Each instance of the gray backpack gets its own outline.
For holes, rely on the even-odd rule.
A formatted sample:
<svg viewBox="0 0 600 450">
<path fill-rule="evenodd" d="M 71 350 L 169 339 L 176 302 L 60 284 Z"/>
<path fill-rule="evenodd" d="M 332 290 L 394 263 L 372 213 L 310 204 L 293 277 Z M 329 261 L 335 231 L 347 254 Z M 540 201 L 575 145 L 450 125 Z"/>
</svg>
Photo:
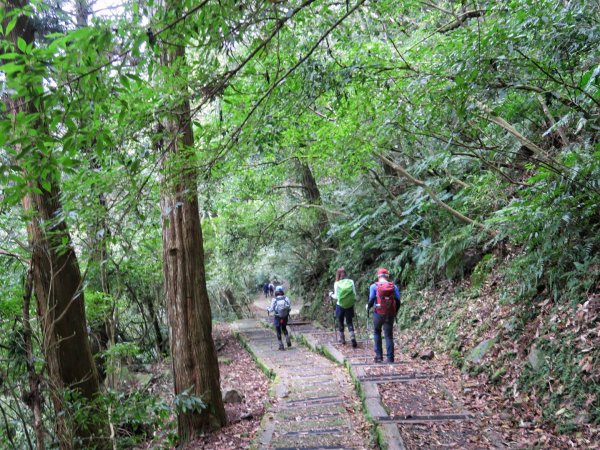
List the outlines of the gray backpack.
<svg viewBox="0 0 600 450">
<path fill-rule="evenodd" d="M 275 314 L 281 318 L 288 318 L 291 308 L 290 301 L 287 296 L 276 296 L 276 301 L 274 309 Z"/>
</svg>

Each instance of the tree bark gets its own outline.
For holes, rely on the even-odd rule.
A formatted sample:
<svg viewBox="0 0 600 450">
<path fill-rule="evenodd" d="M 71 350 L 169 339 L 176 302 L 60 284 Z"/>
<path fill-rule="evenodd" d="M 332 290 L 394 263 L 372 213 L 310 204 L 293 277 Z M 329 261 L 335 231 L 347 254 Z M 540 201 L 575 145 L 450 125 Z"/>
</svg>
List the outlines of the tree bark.
<svg viewBox="0 0 600 450">
<path fill-rule="evenodd" d="M 28 180 L 29 189 L 21 202 L 29 220 L 27 227 L 29 244 L 31 249 L 31 268 L 38 315 L 40 320 L 45 357 L 48 368 L 51 395 L 55 410 L 57 435 L 62 449 L 72 449 L 76 445 L 72 437 L 77 436 L 85 446 L 93 439 L 96 446 L 103 446 L 95 436 L 102 435 L 102 417 L 94 417 L 94 427 L 89 427 L 84 424 L 72 425 L 67 422 L 68 410 L 63 398 L 64 389 L 76 390 L 84 399 L 92 400 L 99 391 L 98 379 L 90 349 L 87 333 L 81 275 L 67 226 L 61 216 L 60 190 L 56 176 L 49 175 L 43 180 L 28 173 L 23 168 L 23 174 Z M 32 126 L 36 127 L 41 134 L 45 134 L 45 126 L 35 105 L 25 97 L 11 97 L 7 95 L 5 101 L 16 129 L 19 125 L 16 118 L 19 113 L 38 115 Z M 20 37 L 28 45 L 34 42 L 34 31 L 31 19 L 21 14 L 8 38 L 18 52 L 16 42 Z M 28 153 L 26 157 L 39 159 L 33 166 L 43 166 L 44 152 L 36 149 L 35 136 L 30 141 L 34 151 Z M 6 12 L 27 6 L 27 0 L 11 0 L 1 5 Z M 22 148 L 17 144 L 17 155 Z M 15 162 L 25 167 L 21 160 Z M 9 84 L 15 81 L 10 79 Z"/>
<path fill-rule="evenodd" d="M 314 205 L 316 210 L 316 228 L 319 232 L 315 237 L 317 249 L 318 253 L 314 270 L 316 274 L 323 273 L 327 268 L 331 259 L 329 253 L 323 250 L 327 246 L 324 241 L 324 235 L 330 227 L 329 219 L 325 208 L 322 208 L 322 198 L 315 178 L 309 165 L 300 160 L 296 160 L 299 171 L 301 184 L 303 187 L 303 192 L 306 199 L 310 205 Z"/>
<path fill-rule="evenodd" d="M 178 411 L 178 428 L 180 443 L 185 443 L 206 431 L 223 426 L 227 422 L 220 389 L 220 377 L 216 351 L 212 337 L 212 318 L 205 277 L 203 242 L 197 195 L 197 174 L 189 100 L 185 99 L 174 107 L 164 123 L 164 137 L 163 179 L 161 198 L 161 209 L 163 220 L 163 249 L 165 288 L 168 318 L 170 329 L 170 345 L 173 364 L 175 396 L 185 392 L 201 398 L 206 407 L 200 410 L 188 411 Z M 168 67 L 174 67 L 184 62 L 185 52 L 184 47 L 170 43 L 163 51 L 162 64 Z M 184 92 L 187 88 L 185 81 L 182 88 Z"/>
<path fill-rule="evenodd" d="M 158 317 L 155 311 L 154 304 L 152 296 L 148 295 L 143 297 L 143 301 L 144 301 L 148 310 L 148 314 L 152 322 L 154 333 L 156 349 L 157 349 L 157 354 L 161 357 L 167 354 L 167 350 L 166 341 L 162 334 Z"/>
<path fill-rule="evenodd" d="M 30 267 L 27 273 L 23 298 L 23 315 L 22 319 L 23 325 L 23 338 L 25 349 L 27 363 L 26 363 L 28 375 L 29 391 L 25 396 L 25 402 L 30 408 L 32 412 L 34 420 L 33 426 L 35 433 L 37 450 L 45 450 L 45 436 L 43 424 L 42 405 L 42 397 L 40 389 L 41 376 L 35 371 L 34 357 L 32 339 L 32 331 L 30 319 L 30 304 L 33 288 L 33 273 Z"/>
<path fill-rule="evenodd" d="M 304 189 L 305 196 L 310 204 L 318 205 L 322 205 L 322 201 L 320 191 L 311 169 L 309 165 L 300 161 L 298 163 L 300 171 L 301 183 Z M 326 231 L 329 226 L 329 221 L 325 210 L 317 209 L 318 219 L 318 228 L 321 233 Z"/>
</svg>

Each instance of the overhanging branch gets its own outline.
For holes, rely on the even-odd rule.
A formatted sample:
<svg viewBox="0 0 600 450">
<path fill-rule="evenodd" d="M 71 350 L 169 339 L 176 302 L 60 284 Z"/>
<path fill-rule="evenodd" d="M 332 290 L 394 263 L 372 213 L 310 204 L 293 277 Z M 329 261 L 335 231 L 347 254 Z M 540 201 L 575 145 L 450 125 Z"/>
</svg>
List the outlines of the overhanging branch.
<svg viewBox="0 0 600 450">
<path fill-rule="evenodd" d="M 494 236 L 498 235 L 498 231 L 487 228 L 485 225 L 470 218 L 464 215 L 441 200 L 425 182 L 414 177 L 408 171 L 398 164 L 392 161 L 381 153 L 377 152 L 374 155 L 386 165 L 405 178 L 412 184 L 421 187 L 430 196 L 433 201 L 456 218 L 466 223 L 474 226 Z"/>
</svg>

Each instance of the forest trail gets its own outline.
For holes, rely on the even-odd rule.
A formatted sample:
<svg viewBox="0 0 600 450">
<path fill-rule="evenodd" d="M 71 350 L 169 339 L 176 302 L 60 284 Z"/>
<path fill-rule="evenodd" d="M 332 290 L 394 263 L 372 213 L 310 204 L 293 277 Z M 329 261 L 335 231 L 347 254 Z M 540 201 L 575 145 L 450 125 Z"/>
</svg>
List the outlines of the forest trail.
<svg viewBox="0 0 600 450">
<path fill-rule="evenodd" d="M 459 378 L 453 370 L 438 362 L 412 358 L 406 354 L 396 336 L 396 362 L 392 364 L 373 364 L 372 339 L 367 335 L 358 333 L 359 345 L 357 349 L 337 344 L 332 329 L 326 330 L 309 321 L 291 320 L 290 330 L 295 339 L 294 347 L 283 352 L 278 352 L 273 330 L 265 328 L 262 315 L 271 300 L 258 297 L 254 304 L 255 319 L 236 322 L 235 327 L 260 362 L 277 376 L 274 402 L 263 423 L 263 431 L 259 448 L 373 448 L 375 444 L 367 440 L 376 434 L 382 447 L 390 449 L 451 448 L 476 449 L 503 449 L 516 447 L 502 438 L 496 427 L 488 425 L 479 413 L 467 410 L 460 398 Z M 358 385 L 363 398 L 363 405 L 370 422 L 363 418 L 351 380 Z M 305 344 L 305 348 L 296 346 L 300 338 Z M 362 440 L 351 437 L 358 430 Z M 292 313 L 298 318 L 297 304 Z M 348 415 L 349 406 L 353 414 Z"/>
<path fill-rule="evenodd" d="M 277 344 L 274 331 L 265 327 L 264 320 L 258 318 L 236 321 L 232 327 L 239 335 L 260 363 L 274 374 L 276 380 L 271 392 L 271 404 L 264 416 L 258 444 L 259 449 L 373 449 L 377 448 L 369 432 L 370 424 L 362 417 L 360 400 L 354 389 L 351 378 L 344 369 L 326 358 L 300 345 L 295 338 L 292 347 L 282 351 L 277 350 Z M 254 310 L 264 312 L 269 299 L 257 299 Z"/>
<path fill-rule="evenodd" d="M 333 331 L 316 327 L 309 322 L 295 327 L 295 335 L 302 335 L 304 341 L 313 351 L 326 354 L 332 359 L 345 366 L 359 386 L 363 396 L 367 414 L 378 427 L 379 432 L 389 449 L 437 449 L 456 448 L 473 450 L 518 448 L 502 438 L 497 426 L 487 424 L 480 413 L 470 411 L 465 407 L 460 394 L 460 377 L 456 370 L 434 360 L 425 360 L 412 358 L 404 352 L 397 335 L 395 339 L 396 361 L 392 364 L 373 363 L 372 339 L 367 335 L 358 334 L 358 349 L 336 343 Z"/>
</svg>

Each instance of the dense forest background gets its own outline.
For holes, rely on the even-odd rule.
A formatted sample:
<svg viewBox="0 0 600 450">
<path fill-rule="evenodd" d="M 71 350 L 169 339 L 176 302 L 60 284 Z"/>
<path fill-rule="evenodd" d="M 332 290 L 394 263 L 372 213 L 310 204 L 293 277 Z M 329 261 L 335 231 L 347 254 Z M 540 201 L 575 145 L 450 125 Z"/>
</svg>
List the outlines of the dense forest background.
<svg viewBox="0 0 600 450">
<path fill-rule="evenodd" d="M 304 315 L 329 321 L 324 294 L 331 289 L 336 267 L 345 266 L 364 299 L 377 267 L 386 266 L 404 292 L 399 324 L 425 346 L 450 354 L 457 365 L 473 375 L 486 377 L 508 401 L 537 407 L 545 423 L 566 434 L 600 422 L 600 73 L 600 5 L 594 0 L 427 1 L 357 0 L 178 0 L 124 2 L 8 0 L 0 5 L 0 199 L 0 447 L 82 446 L 105 435 L 124 448 L 151 434 L 116 436 L 114 424 L 134 424 L 146 430 L 164 426 L 171 406 L 179 412 L 178 439 L 185 441 L 201 430 L 223 425 L 210 322 L 245 317 L 260 283 L 275 278 L 289 280 L 291 298 L 304 301 Z M 172 404 L 146 393 L 124 395 L 118 388 L 128 365 L 142 365 L 171 356 L 177 373 Z"/>
</svg>

